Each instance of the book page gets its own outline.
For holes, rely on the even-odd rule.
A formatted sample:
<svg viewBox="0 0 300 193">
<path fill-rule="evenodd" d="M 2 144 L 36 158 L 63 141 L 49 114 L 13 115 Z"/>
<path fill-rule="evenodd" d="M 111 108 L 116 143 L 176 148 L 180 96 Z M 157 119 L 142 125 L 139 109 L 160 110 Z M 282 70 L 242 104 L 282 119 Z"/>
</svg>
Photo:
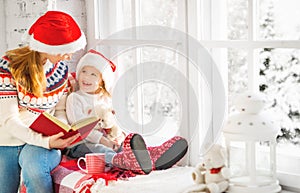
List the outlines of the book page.
<svg viewBox="0 0 300 193">
<path fill-rule="evenodd" d="M 73 130 L 77 130 L 85 126 L 98 120 L 98 118 L 96 117 L 90 117 L 82 119 L 78 121 L 77 121 L 71 125 L 72 129 Z"/>
<path fill-rule="evenodd" d="M 68 131 L 72 129 L 71 126 L 66 124 L 57 118 L 46 112 L 42 113 L 44 114 L 44 116 L 51 120 L 56 124 L 63 129 L 68 132 Z"/>
</svg>

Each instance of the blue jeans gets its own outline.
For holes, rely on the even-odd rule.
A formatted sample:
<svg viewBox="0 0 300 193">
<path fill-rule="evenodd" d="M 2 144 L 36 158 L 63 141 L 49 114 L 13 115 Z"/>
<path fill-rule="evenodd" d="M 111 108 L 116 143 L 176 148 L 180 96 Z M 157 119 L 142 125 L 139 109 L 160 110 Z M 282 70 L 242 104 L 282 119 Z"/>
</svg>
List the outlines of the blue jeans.
<svg viewBox="0 0 300 193">
<path fill-rule="evenodd" d="M 77 145 L 71 148 L 68 148 L 66 155 L 72 158 L 78 158 L 83 157 L 86 155 L 84 154 L 93 153 L 105 153 L 105 160 L 107 164 L 111 164 L 112 162 L 113 156 L 117 153 L 110 148 L 109 148 L 101 144 L 97 144 L 86 142 Z M 121 151 L 121 147 L 118 151 L 118 152 Z"/>
<path fill-rule="evenodd" d="M 50 173 L 61 161 L 61 154 L 59 150 L 50 150 L 40 147 L 26 144 L 22 146 L 0 146 L 0 192 L 7 193 L 17 193 L 20 185 L 20 174 L 22 169 L 22 175 L 24 183 L 26 187 L 27 193 L 54 193 L 52 179 Z"/>
</svg>

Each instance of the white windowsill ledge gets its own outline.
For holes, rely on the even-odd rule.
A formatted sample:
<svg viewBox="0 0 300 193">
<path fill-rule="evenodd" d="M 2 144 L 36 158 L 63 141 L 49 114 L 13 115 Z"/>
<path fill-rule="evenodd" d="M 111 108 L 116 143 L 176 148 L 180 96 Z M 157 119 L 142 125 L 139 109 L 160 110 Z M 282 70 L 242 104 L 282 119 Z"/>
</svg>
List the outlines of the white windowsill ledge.
<svg viewBox="0 0 300 193">
<path fill-rule="evenodd" d="M 300 192 L 300 164 L 299 166 L 300 160 L 300 148 L 293 145 L 286 145 L 278 144 L 277 147 L 277 178 L 278 178 L 283 190 L 286 190 L 294 192 Z"/>
</svg>

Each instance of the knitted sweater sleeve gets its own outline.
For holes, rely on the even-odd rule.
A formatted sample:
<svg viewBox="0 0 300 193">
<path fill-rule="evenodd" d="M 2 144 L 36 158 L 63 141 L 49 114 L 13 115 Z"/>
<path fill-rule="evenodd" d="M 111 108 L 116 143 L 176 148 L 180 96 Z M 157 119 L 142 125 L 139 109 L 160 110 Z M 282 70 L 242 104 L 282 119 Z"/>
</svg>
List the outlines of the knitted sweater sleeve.
<svg viewBox="0 0 300 193">
<path fill-rule="evenodd" d="M 39 97 L 37 98 L 29 92 L 25 92 L 21 85 L 17 86 L 9 69 L 9 59 L 5 56 L 0 59 L 0 104 L 1 108 L 0 113 L 0 146 L 18 146 L 26 143 L 47 148 L 49 148 L 49 141 L 50 137 L 43 136 L 41 134 L 34 131 L 29 128 L 33 121 L 36 119 L 40 112 L 46 111 L 53 113 L 56 106 L 59 113 L 60 109 L 62 113 L 64 104 L 63 102 L 58 104 L 60 98 L 66 88 L 66 79 L 68 71 L 67 64 L 60 62 L 54 65 L 49 63 L 45 64 L 44 68 L 47 81 L 46 90 L 43 97 Z M 63 112 L 59 118 L 63 117 L 64 113 Z"/>
<path fill-rule="evenodd" d="M 1 111 L 0 118 L 1 124 L 0 122 L 1 138 L 1 145 L 13 146 L 16 145 L 22 145 L 25 143 L 43 147 L 49 149 L 49 137 L 42 136 L 42 135 L 30 129 L 20 118 L 20 113 L 18 105 L 18 102 L 16 97 L 4 97 L 4 96 L 0 94 L 0 101 Z"/>
<path fill-rule="evenodd" d="M 55 110 L 55 114 L 54 112 L 55 117 L 56 117 L 62 121 L 68 124 L 70 123 L 67 116 L 66 111 L 66 103 L 68 96 L 73 89 L 75 89 L 76 85 L 76 81 L 73 75 L 69 74 L 68 79 L 68 86 L 65 90 L 65 91 L 57 104 L 56 103 Z M 72 115 L 70 115 L 70 119 L 72 119 Z"/>
</svg>

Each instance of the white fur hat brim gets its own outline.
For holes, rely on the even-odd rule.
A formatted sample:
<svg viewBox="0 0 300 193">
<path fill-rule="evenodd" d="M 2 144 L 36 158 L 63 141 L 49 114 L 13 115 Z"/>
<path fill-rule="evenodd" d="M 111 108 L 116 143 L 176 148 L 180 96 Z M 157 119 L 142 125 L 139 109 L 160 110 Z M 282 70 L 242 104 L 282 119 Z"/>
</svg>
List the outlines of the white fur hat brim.
<svg viewBox="0 0 300 193">
<path fill-rule="evenodd" d="M 76 75 L 78 75 L 81 69 L 85 66 L 90 66 L 95 67 L 98 71 L 102 73 L 104 71 L 106 64 L 107 66 L 109 62 L 104 58 L 101 56 L 97 54 L 92 53 L 88 53 L 84 55 L 79 61 L 76 68 Z"/>
<path fill-rule="evenodd" d="M 50 46 L 39 41 L 34 39 L 33 36 L 31 36 L 29 37 L 30 41 L 28 41 L 28 42 L 30 49 L 35 51 L 42 52 L 55 55 L 58 54 L 74 53 L 79 50 L 84 49 L 86 45 L 86 38 L 83 32 L 81 32 L 81 35 L 79 39 L 70 43 L 61 45 L 55 45 Z"/>
</svg>

